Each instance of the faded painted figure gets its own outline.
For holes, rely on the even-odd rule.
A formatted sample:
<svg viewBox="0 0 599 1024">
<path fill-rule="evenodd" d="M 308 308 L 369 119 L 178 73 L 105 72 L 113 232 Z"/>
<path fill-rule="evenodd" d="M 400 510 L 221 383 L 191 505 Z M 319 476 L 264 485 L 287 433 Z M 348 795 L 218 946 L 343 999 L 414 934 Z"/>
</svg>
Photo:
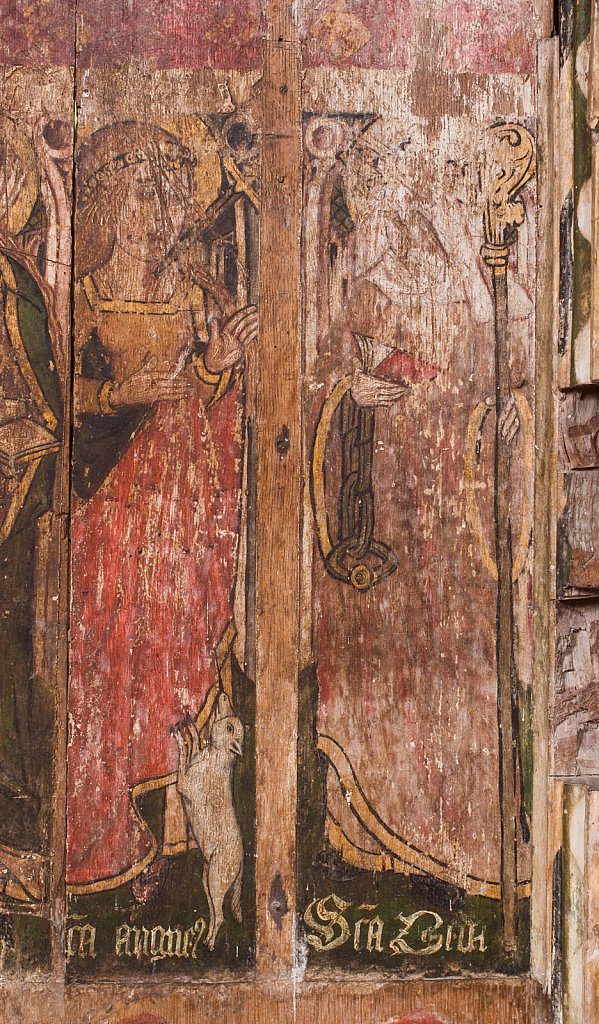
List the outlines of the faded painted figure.
<svg viewBox="0 0 599 1024">
<path fill-rule="evenodd" d="M 327 775 L 323 863 L 364 872 L 363 899 L 369 896 L 373 871 L 421 876 L 434 892 L 450 884 L 469 896 L 499 900 L 501 893 L 501 838 L 496 657 L 497 570 L 494 561 L 493 457 L 495 414 L 493 295 L 480 251 L 483 240 L 483 206 L 477 181 L 485 130 L 475 139 L 456 124 L 435 131 L 407 113 L 405 118 L 314 117 L 306 121 L 305 233 L 311 258 L 305 264 L 307 394 L 311 396 L 312 499 L 317 545 L 305 567 L 312 585 L 312 652 L 318 678 L 318 744 Z M 510 267 L 510 394 L 500 417 L 500 431 L 511 451 L 510 502 L 513 541 L 514 687 L 519 699 L 517 781 L 518 896 L 530 893 L 528 709 L 530 694 L 531 621 L 529 616 L 530 466 L 533 451 L 529 399 L 533 367 L 533 232 L 524 220 Z"/>
<path fill-rule="evenodd" d="M 228 696 L 223 692 L 218 700 L 207 746 L 202 749 L 198 732 L 192 719 L 174 729 L 173 733 L 179 747 L 179 765 L 177 779 L 177 791 L 181 794 L 187 817 L 197 845 L 204 857 L 203 884 L 209 907 L 209 926 L 205 941 L 212 950 L 223 921 L 223 903 L 230 890 L 233 918 L 240 923 L 242 919 L 241 896 L 243 865 L 242 838 L 233 803 L 232 777 L 235 760 L 243 754 L 244 725 L 234 714 Z"/>
<path fill-rule="evenodd" d="M 67 312 L 69 299 L 70 208 L 69 195 L 71 126 L 58 120 L 49 123 L 47 113 L 17 120 L 0 111 L 0 659 L 3 667 L 0 685 L 0 851 L 1 903 L 7 910 L 39 908 L 47 891 L 52 815 L 52 773 L 55 718 L 57 587 L 58 512 L 64 499 L 60 469 L 63 432 Z"/>
<path fill-rule="evenodd" d="M 256 307 L 243 303 L 245 268 L 236 256 L 235 231 L 243 219 L 235 207 L 248 201 L 228 180 L 208 127 L 198 118 L 190 145 L 162 128 L 130 123 L 113 124 L 94 133 L 82 147 L 77 160 L 76 241 L 76 294 L 77 354 L 74 482 L 76 501 L 72 524 L 72 616 L 68 822 L 68 886 L 74 894 L 105 890 L 131 880 L 135 897 L 144 903 L 161 883 L 165 862 L 161 855 L 188 848 L 186 824 L 174 806 L 177 757 L 170 731 L 179 720 L 215 708 L 215 695 L 224 681 L 232 636 L 234 569 L 238 544 L 243 436 L 243 384 L 240 370 L 245 350 L 256 340 Z M 145 794 L 163 786 L 167 793 L 159 835 L 147 827 L 139 802 Z M 230 782 L 230 763 L 221 780 L 214 779 L 216 800 Z M 219 923 L 212 917 L 211 945 Z M 206 855 L 203 833 L 195 837 Z"/>
</svg>

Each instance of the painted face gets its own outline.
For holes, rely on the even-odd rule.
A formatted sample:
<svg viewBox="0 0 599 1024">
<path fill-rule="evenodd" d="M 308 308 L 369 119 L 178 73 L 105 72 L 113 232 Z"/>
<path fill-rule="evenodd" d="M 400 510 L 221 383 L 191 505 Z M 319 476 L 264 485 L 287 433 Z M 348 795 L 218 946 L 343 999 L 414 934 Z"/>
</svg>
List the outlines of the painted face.
<svg viewBox="0 0 599 1024">
<path fill-rule="evenodd" d="M 129 181 L 118 210 L 116 241 L 118 246 L 130 255 L 147 262 L 158 261 L 166 256 L 181 234 L 187 213 L 183 190 L 170 181 L 168 175 L 153 167 L 149 160 L 129 170 Z"/>
</svg>

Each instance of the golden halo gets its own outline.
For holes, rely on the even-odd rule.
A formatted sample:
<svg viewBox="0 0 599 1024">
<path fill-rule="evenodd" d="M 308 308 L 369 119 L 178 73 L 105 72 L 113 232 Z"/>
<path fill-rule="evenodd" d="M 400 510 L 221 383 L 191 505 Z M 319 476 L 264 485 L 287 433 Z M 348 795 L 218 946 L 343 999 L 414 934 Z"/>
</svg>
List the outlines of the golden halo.
<svg viewBox="0 0 599 1024">
<path fill-rule="evenodd" d="M 189 147 L 196 160 L 194 187 L 194 199 L 199 209 L 205 211 L 218 198 L 221 188 L 221 159 L 218 145 L 209 128 L 201 118 L 190 118 L 182 125 L 185 145 Z"/>
</svg>

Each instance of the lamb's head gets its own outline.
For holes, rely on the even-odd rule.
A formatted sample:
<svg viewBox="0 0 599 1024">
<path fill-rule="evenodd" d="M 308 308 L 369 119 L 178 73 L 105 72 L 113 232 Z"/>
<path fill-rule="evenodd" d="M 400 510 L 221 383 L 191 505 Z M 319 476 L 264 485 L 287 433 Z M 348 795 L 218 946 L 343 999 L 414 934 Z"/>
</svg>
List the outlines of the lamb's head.
<svg viewBox="0 0 599 1024">
<path fill-rule="evenodd" d="M 237 756 L 241 756 L 243 752 L 244 726 L 240 719 L 234 713 L 229 698 L 223 692 L 218 699 L 215 715 L 210 732 L 210 746 L 214 749 L 227 753 L 232 753 Z"/>
</svg>

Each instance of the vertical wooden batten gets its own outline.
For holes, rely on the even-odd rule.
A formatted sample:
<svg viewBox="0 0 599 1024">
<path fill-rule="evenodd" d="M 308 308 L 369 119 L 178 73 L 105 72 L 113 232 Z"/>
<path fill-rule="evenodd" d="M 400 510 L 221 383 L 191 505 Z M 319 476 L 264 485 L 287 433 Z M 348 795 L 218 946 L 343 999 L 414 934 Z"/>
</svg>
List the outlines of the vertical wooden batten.
<svg viewBox="0 0 599 1024">
<path fill-rule="evenodd" d="M 597 937 L 599 933 L 599 790 L 594 788 L 587 791 L 586 815 L 586 844 L 585 848 L 586 866 L 585 905 L 585 957 L 584 1006 L 587 1021 L 596 1020 L 599 1015 L 599 959 L 597 955 Z"/>
<path fill-rule="evenodd" d="M 559 67 L 558 39 L 543 40 L 539 47 L 539 72 L 538 103 L 547 116 L 539 119 L 537 163 L 538 211 L 538 264 L 547 271 L 538 275 L 536 299 L 535 459 L 534 554 L 534 602 L 533 728 L 535 739 L 535 768 L 533 786 L 533 867 L 531 957 L 531 973 L 546 989 L 550 982 L 551 946 L 551 875 L 553 855 L 548 836 L 552 834 L 549 777 L 549 685 L 554 668 L 555 604 L 555 517 L 551 511 L 554 507 L 556 487 L 556 444 L 554 378 L 555 339 L 558 333 L 559 251 L 559 197 L 555 195 L 557 90 Z"/>
<path fill-rule="evenodd" d="M 267 37 L 264 49 L 262 191 L 260 242 L 260 327 L 257 366 L 257 472 L 256 675 L 257 704 L 256 717 L 257 850 L 256 871 L 257 925 L 257 967 L 264 976 L 289 976 L 294 964 L 297 693 L 299 635 L 299 537 L 301 501 L 300 340 L 300 256 L 301 158 L 299 60 L 291 5 L 274 0 L 267 8 Z"/>
<path fill-rule="evenodd" d="M 597 147 L 597 131 L 599 124 L 599 7 L 596 0 L 591 0 L 591 18 L 589 74 L 586 117 L 588 126 L 592 132 L 592 237 L 591 274 L 590 361 L 590 379 L 594 382 L 599 382 L 599 155 Z"/>
</svg>

